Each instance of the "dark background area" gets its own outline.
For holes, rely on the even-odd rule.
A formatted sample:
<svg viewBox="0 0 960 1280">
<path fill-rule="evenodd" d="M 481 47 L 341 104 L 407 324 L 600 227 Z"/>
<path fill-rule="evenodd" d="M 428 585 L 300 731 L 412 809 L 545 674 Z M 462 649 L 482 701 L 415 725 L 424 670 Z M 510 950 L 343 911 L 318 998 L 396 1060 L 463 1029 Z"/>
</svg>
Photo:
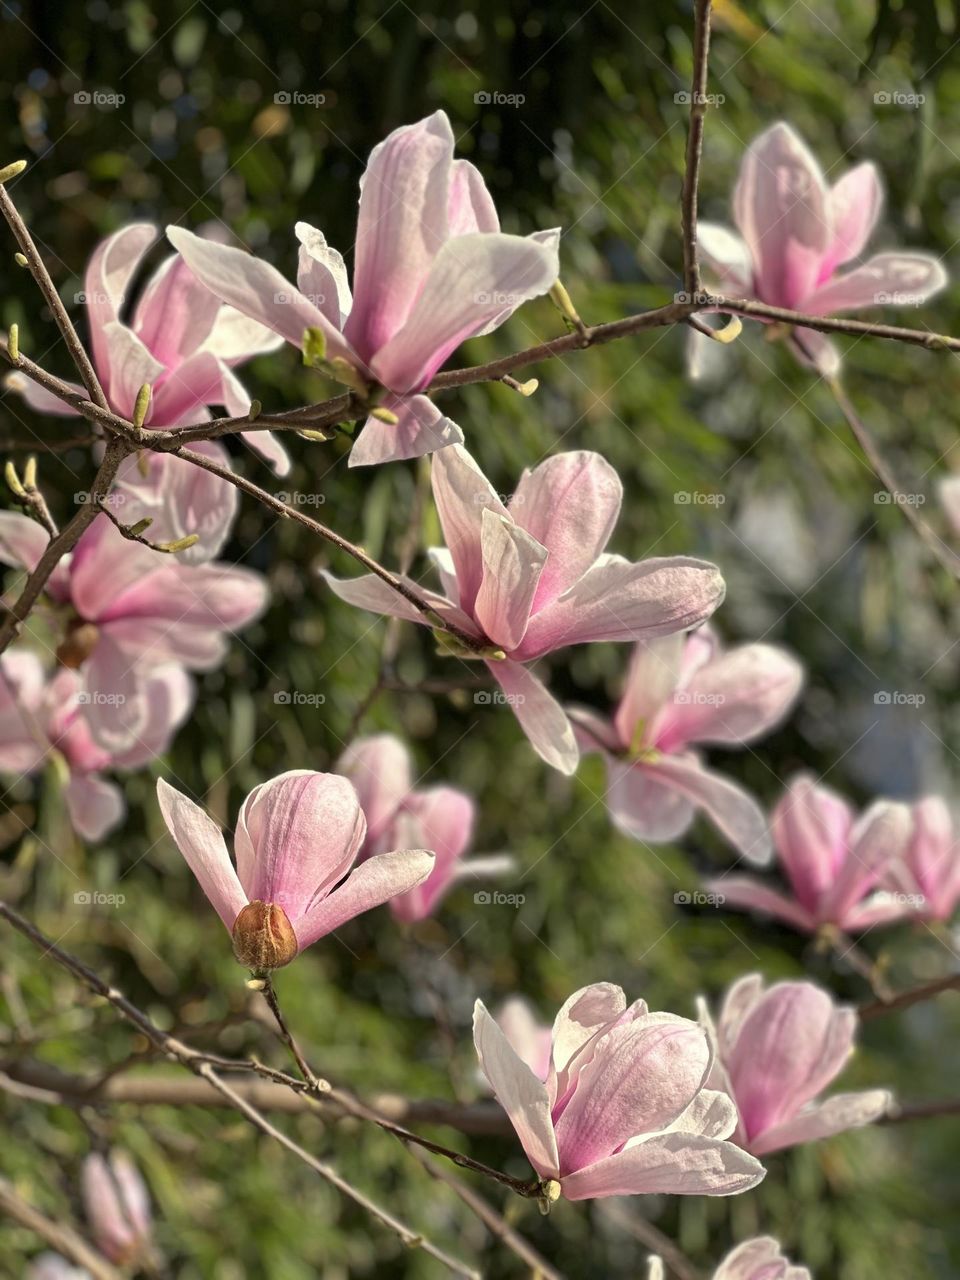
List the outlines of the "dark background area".
<svg viewBox="0 0 960 1280">
<path fill-rule="evenodd" d="M 483 170 L 508 231 L 563 226 L 562 277 L 590 323 L 665 302 L 679 286 L 679 206 L 693 22 L 687 4 L 393 5 L 250 3 L 235 8 L 95 0 L 83 7 L 0 3 L 0 95 L 6 156 L 33 162 L 11 189 L 78 324 L 83 267 L 98 239 L 131 219 L 196 226 L 213 219 L 292 278 L 295 268 L 294 220 L 304 217 L 350 257 L 359 180 L 368 151 L 392 128 L 444 107 L 463 155 Z M 809 668 L 808 688 L 792 721 L 754 748 L 713 758 L 769 805 L 801 766 L 858 801 L 952 791 L 960 746 L 956 585 L 930 563 L 899 511 L 874 501 L 878 489 L 823 385 L 750 325 L 703 383 L 685 378 L 683 332 L 660 330 L 529 370 L 542 384 L 531 400 L 494 384 L 443 399 L 497 490 L 509 494 L 523 468 L 562 448 L 598 449 L 621 471 L 627 496 L 612 548 L 627 555 L 691 553 L 715 559 L 729 583 L 716 625 L 731 643 L 763 637 L 792 647 Z M 536 759 L 507 709 L 417 691 L 381 695 L 359 728 L 393 730 L 411 743 L 425 782 L 458 784 L 478 797 L 477 851 L 510 850 L 519 869 L 501 888 L 525 895 L 522 907 L 476 905 L 468 886 L 453 893 L 431 921 L 402 930 L 385 909 L 357 920 L 278 976 L 282 1000 L 317 1069 L 359 1090 L 469 1099 L 479 1095 L 468 1021 L 477 994 L 490 1005 L 523 991 L 548 1018 L 576 986 L 606 979 L 681 1015 L 744 972 L 812 976 L 848 1000 L 869 995 L 861 977 L 775 925 L 673 901 L 734 855 L 700 822 L 681 848 L 647 849 L 611 831 L 596 758 L 567 781 Z M 9 788 L 0 812 L 2 894 L 116 983 L 158 1021 L 209 1047 L 283 1057 L 258 1018 L 221 926 L 163 830 L 153 795 L 155 774 L 200 797 L 227 827 L 251 786 L 290 767 L 330 768 L 377 676 L 386 624 L 334 600 L 316 570 L 355 570 L 302 530 L 245 501 L 226 555 L 269 575 L 273 606 L 202 683 L 199 705 L 165 762 L 125 783 L 131 812 L 121 832 L 86 849 L 66 825 L 56 773 Z M 779 3 L 743 6 L 717 0 L 710 89 L 724 99 L 707 117 L 701 214 L 723 222 L 742 150 L 764 126 L 785 117 L 805 136 L 831 177 L 872 158 L 884 174 L 888 201 L 872 246 L 930 248 L 955 272 L 960 186 L 960 33 L 950 4 Z M 941 1279 L 959 1274 L 957 1119 L 856 1133 L 771 1158 L 766 1183 L 742 1198 L 558 1205 L 547 1220 L 517 1198 L 505 1206 L 510 1219 L 571 1277 L 643 1275 L 645 1252 L 631 1227 L 648 1215 L 706 1270 L 735 1239 L 771 1233 L 820 1280 Z M 182 1278 L 430 1277 L 437 1266 L 372 1226 L 295 1161 L 226 1112 L 119 1108 L 86 1121 L 134 1154 L 150 1182 L 168 1274 Z M 843 339 L 847 387 L 899 475 L 937 525 L 936 480 L 956 465 L 957 358 L 877 342 Z M 521 1268 L 385 1134 L 307 1119 L 284 1122 L 301 1141 L 435 1239 L 501 1278 Z M 316 495 L 319 516 L 393 566 L 426 475 L 418 463 L 348 471 L 347 444 L 292 440 L 295 474 L 280 482 L 237 444 L 236 466 L 272 490 Z M 4 938 L 2 1013 L 13 1024 L 10 990 L 20 991 L 37 1043 L 6 1025 L 0 1052 L 30 1052 L 68 1071 L 97 1072 L 143 1045 L 21 940 Z M 843 1087 L 890 1085 L 915 1102 L 956 1092 L 960 1017 L 950 998 L 868 1026 Z M 55 1218 L 77 1212 L 78 1171 L 91 1137 L 78 1115 L 0 1097 L 0 1170 Z M 67 354 L 8 238 L 0 321 L 20 324 L 20 349 L 54 372 L 71 375 Z M 956 937 L 919 926 L 872 934 L 862 944 L 904 986 L 956 966 Z M 627 650 L 601 644 L 550 659 L 551 687 L 602 707 L 616 694 Z M 244 383 L 271 410 L 311 402 L 332 391 L 287 348 L 244 369 Z M 540 300 L 454 358 L 472 364 L 561 333 L 553 307 Z M 437 655 L 426 631 L 402 629 L 395 676 L 407 684 L 474 674 Z M 88 450 L 41 457 L 40 480 L 60 518 L 94 472 Z M 54 439 L 70 422 L 35 417 L 8 391 L 0 401 L 2 442 Z M 523 1177 L 528 1166 L 512 1139 L 440 1138 Z M 960 333 L 954 286 L 920 312 L 890 319 Z M 19 1275 L 37 1240 L 0 1221 L 0 1274 Z M 121 907 L 76 907 L 78 887 L 125 895 Z M 274 695 L 289 690 L 325 697 L 322 705 L 280 705 Z M 418 529 L 421 547 L 440 540 L 429 502 Z M 877 705 L 876 692 L 922 695 L 920 705 Z M 893 93 L 923 96 L 914 108 L 876 100 Z M 481 94 L 523 95 L 522 104 L 483 103 Z M 712 504 L 678 504 L 682 492 L 715 495 Z"/>
</svg>

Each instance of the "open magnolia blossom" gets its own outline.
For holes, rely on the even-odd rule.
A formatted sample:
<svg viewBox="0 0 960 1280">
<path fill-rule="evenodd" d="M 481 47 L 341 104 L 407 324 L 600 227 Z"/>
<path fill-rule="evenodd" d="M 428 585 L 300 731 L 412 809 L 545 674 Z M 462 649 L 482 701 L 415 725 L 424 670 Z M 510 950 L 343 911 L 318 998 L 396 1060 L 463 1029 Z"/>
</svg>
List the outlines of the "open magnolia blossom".
<svg viewBox="0 0 960 1280">
<path fill-rule="evenodd" d="M 826 925 L 854 932 L 890 919 L 890 900 L 886 894 L 869 897 L 892 865 L 903 857 L 911 831 L 911 814 L 907 805 L 884 800 L 875 801 L 857 820 L 850 805 L 829 788 L 817 784 L 808 774 L 796 775 L 773 811 L 771 822 L 777 857 L 792 890 L 792 897 L 750 877 L 728 875 L 706 882 L 709 890 L 723 895 L 724 904 L 778 917 L 799 930 L 814 933 Z"/>
<path fill-rule="evenodd" d="M 501 232 L 494 203 L 477 168 L 465 160 L 454 160 L 454 136 L 442 109 L 417 123 L 396 129 L 372 151 L 361 184 L 352 297 L 343 258 L 314 226 L 298 221 L 295 229 L 300 245 L 297 287 L 273 267 L 246 253 L 200 238 L 181 228 L 168 227 L 168 236 L 199 280 L 224 301 L 302 348 L 307 330 L 319 331 L 323 367 L 343 380 L 345 361 L 353 378 L 388 391 L 380 403 L 397 422 L 369 417 L 350 457 L 350 465 L 365 465 L 418 456 L 463 439 L 462 433 L 422 392 L 452 352 L 466 339 L 497 329 L 523 302 L 548 292 L 558 278 L 559 228 L 522 237 Z"/>
<path fill-rule="evenodd" d="M 154 711 L 150 695 L 150 676 L 157 668 L 171 662 L 197 672 L 217 667 L 225 652 L 227 635 L 251 622 L 267 604 L 265 579 L 252 571 L 219 563 L 191 565 L 125 538 L 104 513 L 89 524 L 72 553 L 59 561 L 46 586 L 60 643 L 56 654 L 61 664 L 80 673 L 84 717 L 96 743 L 112 754 L 136 750 L 138 743 L 148 740 Z M 32 572 L 50 539 L 43 526 L 18 513 L 0 512 L 0 561 Z"/>
<path fill-rule="evenodd" d="M 356 740 L 345 750 L 336 767 L 355 786 L 367 823 L 367 834 L 359 856 L 360 860 L 395 847 L 422 847 L 434 851 L 436 861 L 429 877 L 409 892 L 390 899 L 390 909 L 398 919 L 410 922 L 428 917 L 448 890 L 460 881 L 501 873 L 512 869 L 512 859 L 500 855 L 464 860 L 463 856 L 470 845 L 476 810 L 470 795 L 449 786 L 415 789 L 410 754 L 399 738 L 386 733 Z"/>
<path fill-rule="evenodd" d="M 84 1209 L 96 1247 L 110 1261 L 119 1265 L 126 1265 L 145 1262 L 150 1247 L 152 1223 L 149 1195 L 145 1183 L 131 1158 L 123 1151 L 113 1150 L 106 1159 L 98 1153 L 90 1154 L 83 1163 L 81 1186 Z"/>
<path fill-rule="evenodd" d="M 450 621 L 481 643 L 480 652 L 459 655 L 483 657 L 535 750 L 547 763 L 567 774 L 575 772 L 580 754 L 567 713 L 525 665 L 561 647 L 595 641 L 629 641 L 681 632 L 702 623 L 719 605 L 726 590 L 719 570 L 713 564 L 686 557 L 654 558 L 637 562 L 603 552 L 621 511 L 622 487 L 616 472 L 599 454 L 582 451 L 559 454 L 524 472 L 507 506 L 462 446 L 450 446 L 432 458 L 432 487 L 447 546 L 430 551 L 446 594 L 425 592 L 414 582 L 407 583 L 426 599 L 441 621 Z M 429 625 L 423 614 L 374 574 L 345 581 L 323 574 L 334 590 L 345 601 L 372 611 Z"/>
<path fill-rule="evenodd" d="M 862 254 L 879 218 L 884 195 L 876 168 L 870 161 L 857 165 L 830 186 L 819 164 L 797 133 L 786 122 L 778 122 L 754 139 L 744 155 L 732 202 L 732 216 L 739 235 L 718 224 L 699 222 L 698 247 L 710 289 L 732 296 L 754 298 L 768 304 L 820 317 L 880 306 L 919 306 L 945 286 L 948 278 L 940 262 L 929 253 L 901 250 L 878 253 L 857 266 L 841 271 Z M 801 360 L 829 377 L 838 371 L 841 359 L 828 336 L 803 327 L 791 331 L 790 345 Z M 710 340 L 696 334 L 697 345 Z"/>
<path fill-rule="evenodd" d="M 240 808 L 234 839 L 235 869 L 220 829 L 199 806 L 164 781 L 158 781 L 158 799 L 163 818 L 180 851 L 232 937 L 236 960 L 254 972 L 266 972 L 290 963 L 300 951 L 354 917 L 418 886 L 433 870 L 434 854 L 418 848 L 379 853 L 355 866 L 367 830 L 356 791 L 347 778 L 298 769 L 287 772 L 253 789 Z"/>
<path fill-rule="evenodd" d="M 191 710 L 194 696 L 193 682 L 184 670 L 173 664 L 155 668 L 145 676 L 144 689 L 148 715 L 141 735 L 130 749 L 112 754 L 93 739 L 85 714 L 83 682 L 77 672 L 62 668 L 48 680 L 39 657 L 30 650 L 12 649 L 0 656 L 0 771 L 24 775 L 38 772 L 51 759 L 57 761 L 66 775 L 64 798 L 72 827 L 85 840 L 98 841 L 119 825 L 127 811 L 122 789 L 102 776 L 105 770 L 128 771 L 144 767 L 167 750 L 174 735 Z"/>
<path fill-rule="evenodd" d="M 563 1005 L 554 1022 L 549 1070 L 544 1081 L 537 1076 L 478 999 L 474 1016 L 474 1040 L 482 1069 L 542 1182 L 559 1184 L 560 1194 L 573 1201 L 629 1193 L 731 1195 L 754 1187 L 766 1173 L 757 1160 L 727 1139 L 737 1125 L 736 1109 L 728 1096 L 705 1086 L 714 1060 L 708 1034 L 695 1022 L 667 1013 L 650 1013 L 641 999 L 628 1006 L 621 988 L 601 982 L 579 990 Z"/>
<path fill-rule="evenodd" d="M 960 898 L 960 840 L 956 837 L 951 813 L 942 798 L 929 795 L 912 807 L 913 827 L 910 839 L 900 857 L 890 863 L 881 881 L 881 889 L 871 904 L 873 917 L 877 924 L 887 919 L 916 918 L 928 921 L 948 922 L 955 912 Z"/>
<path fill-rule="evenodd" d="M 696 810 L 701 809 L 749 861 L 760 863 L 770 860 L 770 842 L 766 819 L 756 801 L 740 787 L 708 769 L 694 748 L 698 745 L 737 745 L 752 742 L 783 719 L 798 697 L 804 677 L 801 666 L 787 651 L 765 644 L 746 644 L 723 652 L 714 631 L 707 626 L 686 637 L 674 635 L 639 643 L 633 653 L 621 701 L 609 721 L 584 708 L 569 709 L 582 749 L 603 754 L 607 776 L 607 805 L 614 824 L 627 835 L 650 844 L 678 839 L 690 826 Z"/>
<path fill-rule="evenodd" d="M 820 1101 L 819 1095 L 840 1074 L 853 1052 L 858 1019 L 854 1009 L 837 1005 L 828 993 L 810 982 L 781 982 L 766 990 L 760 974 L 748 974 L 733 984 L 726 995 L 715 1027 L 704 1000 L 698 1001 L 700 1017 L 716 1047 L 716 1059 L 709 1084 L 731 1096 L 739 1116 L 733 1140 L 757 1156 L 868 1124 L 887 1113 L 893 1100 L 889 1091 L 881 1089 L 834 1095 Z"/>
<path fill-rule="evenodd" d="M 712 1280 L 813 1280 L 810 1272 L 806 1267 L 792 1265 L 782 1253 L 780 1243 L 771 1237 L 758 1237 L 744 1242 L 727 1255 L 713 1274 Z M 648 1280 L 665 1280 L 665 1272 L 661 1258 L 651 1257 L 648 1264 Z"/>
<path fill-rule="evenodd" d="M 136 272 L 160 231 L 150 223 L 132 223 L 100 242 L 88 263 L 81 300 L 86 304 L 92 360 L 110 407 L 119 415 L 131 420 L 140 386 L 150 384 L 152 391 L 145 427 L 161 428 L 203 421 L 209 405 L 223 405 L 232 416 L 246 416 L 252 403 L 232 369 L 253 356 L 274 350 L 281 344 L 273 332 L 222 303 L 196 279 L 176 254 L 167 256 L 145 284 L 128 323 L 121 320 Z M 6 380 L 39 413 L 76 417 L 78 411 L 21 373 L 13 371 Z M 284 448 L 267 432 L 249 432 L 243 439 L 282 475 L 290 468 Z M 206 491 L 218 501 L 225 482 L 204 472 Z M 168 457 L 162 462 L 179 469 L 190 465 Z M 217 445 L 211 452 L 225 463 L 227 454 Z M 86 398 L 85 388 L 74 384 L 76 393 Z"/>
</svg>

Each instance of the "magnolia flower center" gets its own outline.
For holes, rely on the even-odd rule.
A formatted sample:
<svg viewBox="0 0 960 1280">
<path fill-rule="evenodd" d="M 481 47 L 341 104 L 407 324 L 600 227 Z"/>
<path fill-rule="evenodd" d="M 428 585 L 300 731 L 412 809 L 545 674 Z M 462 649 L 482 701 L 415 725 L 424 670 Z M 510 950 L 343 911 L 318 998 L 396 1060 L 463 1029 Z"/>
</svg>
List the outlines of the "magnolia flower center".
<svg viewBox="0 0 960 1280">
<path fill-rule="evenodd" d="M 232 935 L 234 955 L 238 962 L 255 973 L 263 973 L 289 964 L 298 954 L 298 945 L 294 929 L 284 909 L 277 904 L 256 900 L 250 902 L 241 910 L 233 926 Z"/>
<path fill-rule="evenodd" d="M 60 665 L 72 670 L 78 669 L 93 653 L 99 638 L 99 631 L 96 625 L 78 618 L 70 622 L 66 635 L 56 650 L 56 658 Z"/>
</svg>

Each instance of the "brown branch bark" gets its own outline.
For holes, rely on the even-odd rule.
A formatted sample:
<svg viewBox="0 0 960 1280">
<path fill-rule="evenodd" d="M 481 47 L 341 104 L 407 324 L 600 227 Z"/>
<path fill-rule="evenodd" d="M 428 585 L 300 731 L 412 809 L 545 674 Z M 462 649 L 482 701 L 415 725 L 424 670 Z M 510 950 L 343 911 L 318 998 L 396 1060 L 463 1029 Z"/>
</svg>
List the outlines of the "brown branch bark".
<svg viewBox="0 0 960 1280">
<path fill-rule="evenodd" d="M 117 1269 L 97 1251 L 66 1221 L 54 1222 L 18 1194 L 13 1185 L 6 1179 L 0 1177 L 0 1212 L 30 1230 L 64 1257 L 84 1268 L 96 1280 L 124 1280 L 124 1273 Z"/>
<path fill-rule="evenodd" d="M 859 1015 L 861 1020 L 869 1020 L 905 1009 L 933 998 L 946 991 L 960 991 L 960 974 L 954 973 L 943 977 L 894 994 L 889 999 L 872 1001 L 859 1006 Z"/>
<path fill-rule="evenodd" d="M 701 280 L 698 256 L 697 231 L 699 179 L 707 101 L 711 8 L 711 0 L 696 0 L 693 46 L 693 68 L 684 177 L 681 198 L 681 209 L 684 289 L 693 298 L 701 292 Z"/>
</svg>

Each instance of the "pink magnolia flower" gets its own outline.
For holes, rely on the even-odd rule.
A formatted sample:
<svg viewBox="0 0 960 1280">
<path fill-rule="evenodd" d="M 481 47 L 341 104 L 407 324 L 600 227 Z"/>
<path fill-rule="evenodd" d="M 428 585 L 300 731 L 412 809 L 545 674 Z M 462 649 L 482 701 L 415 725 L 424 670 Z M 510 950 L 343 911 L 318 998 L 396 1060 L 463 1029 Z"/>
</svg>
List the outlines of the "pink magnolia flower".
<svg viewBox="0 0 960 1280">
<path fill-rule="evenodd" d="M 273 332 L 229 307 L 200 284 L 176 253 L 167 257 L 147 281 L 128 324 L 120 319 L 135 275 L 159 230 L 146 222 L 127 225 L 99 243 L 87 266 L 82 299 L 86 303 L 93 363 L 112 410 L 130 419 L 141 385 L 149 383 L 153 391 L 145 426 L 159 428 L 204 420 L 207 405 L 223 405 L 231 416 L 245 416 L 251 401 L 233 371 L 235 365 L 281 345 Z M 75 409 L 16 371 L 6 381 L 39 413 L 75 417 Z M 267 432 L 250 432 L 243 438 L 282 475 L 290 468 L 283 447 Z M 226 483 L 207 473 L 200 473 L 210 495 Z M 226 463 L 227 456 L 220 446 L 208 443 L 205 448 Z M 185 467 L 181 459 L 161 459 L 164 466 Z M 74 386 L 78 394 L 87 396 L 83 386 Z"/>
<path fill-rule="evenodd" d="M 879 218 L 883 197 L 877 168 L 869 162 L 857 165 L 831 186 L 800 136 L 785 122 L 778 122 L 756 137 L 744 155 L 732 202 L 732 213 L 739 235 L 719 225 L 701 221 L 697 236 L 705 271 L 718 291 L 756 299 L 772 305 L 822 317 L 880 305 L 919 305 L 947 285 L 947 275 L 939 261 L 929 253 L 901 250 L 880 253 L 845 271 L 840 270 L 862 254 Z M 800 359 L 828 376 L 836 372 L 841 361 L 833 344 L 825 335 L 803 328 L 792 331 L 790 344 Z"/>
<path fill-rule="evenodd" d="M 854 1009 L 837 1005 L 828 993 L 810 982 L 781 982 L 765 990 L 761 975 L 748 974 L 733 984 L 726 995 L 715 1027 L 704 1002 L 700 1002 L 700 1017 L 716 1047 L 717 1061 L 710 1083 L 733 1098 L 739 1116 L 732 1140 L 757 1156 L 868 1124 L 885 1114 L 893 1100 L 888 1090 L 875 1089 L 820 1098 L 820 1094 L 840 1073 L 853 1052 L 858 1018 Z"/>
<path fill-rule="evenodd" d="M 21 774 L 37 773 L 51 756 L 62 763 L 67 776 L 64 794 L 69 819 L 75 831 L 86 840 L 98 841 L 119 825 L 127 810 L 121 788 L 102 776 L 105 770 L 128 771 L 143 767 L 167 750 L 174 734 L 186 718 L 193 703 L 193 684 L 184 670 L 173 664 L 151 670 L 145 678 L 144 691 L 148 715 L 141 737 L 128 751 L 110 753 L 95 742 L 84 714 L 83 683 L 77 672 L 64 668 L 48 681 L 38 656 L 29 650 L 9 650 L 0 657 L 0 771 Z"/>
<path fill-rule="evenodd" d="M 686 637 L 675 635 L 640 643 L 634 651 L 621 701 L 611 722 L 583 708 L 570 711 L 583 749 L 602 753 L 607 771 L 607 804 L 615 826 L 632 838 L 652 843 L 675 840 L 688 829 L 699 807 L 746 857 L 753 862 L 769 861 L 770 843 L 765 817 L 754 799 L 737 785 L 708 769 L 693 747 L 700 744 L 737 745 L 752 742 L 781 721 L 798 697 L 803 681 L 802 667 L 787 651 L 765 644 L 746 644 L 724 652 L 715 634 L 707 626 Z"/>
<path fill-rule="evenodd" d="M 297 288 L 271 266 L 240 251 L 206 241 L 181 228 L 168 227 L 168 236 L 198 278 L 221 299 L 301 348 L 307 328 L 320 329 L 325 339 L 327 359 L 345 360 L 366 382 L 388 389 L 382 404 L 400 419 L 395 426 L 369 417 L 351 454 L 350 465 L 364 465 L 423 455 L 463 438 L 460 429 L 421 394 L 449 355 L 466 339 L 497 329 L 522 302 L 547 292 L 558 278 L 559 228 L 523 237 L 501 233 L 494 203 L 476 167 L 454 157 L 454 138 L 446 113 L 438 111 L 418 123 L 398 128 L 373 150 L 361 183 L 352 300 L 344 261 L 319 230 L 302 221 L 295 228 L 300 245 Z"/>
<path fill-rule="evenodd" d="M 299 952 L 356 916 L 420 885 L 433 870 L 434 854 L 418 848 L 379 853 L 354 867 L 367 829 L 354 786 L 338 775 L 299 770 L 287 772 L 253 789 L 241 806 L 234 839 L 235 869 L 219 828 L 198 805 L 160 779 L 157 798 L 168 830 L 231 936 L 237 961 L 254 971 L 267 971 L 290 963 Z"/>
<path fill-rule="evenodd" d="M 541 1023 L 527 1001 L 514 995 L 505 1001 L 496 1016 L 496 1021 L 513 1050 L 528 1067 L 538 1079 L 545 1082 L 549 1075 L 553 1049 L 553 1031 L 549 1025 Z"/>
<path fill-rule="evenodd" d="M 525 665 L 563 646 L 596 641 L 629 641 L 675 633 L 701 624 L 721 602 L 726 587 L 716 565 L 686 557 L 656 558 L 635 563 L 603 552 L 620 512 L 623 488 L 614 469 L 598 454 L 578 451 L 556 455 L 523 474 L 509 503 L 504 505 L 466 449 L 452 445 L 433 456 L 431 484 L 447 546 L 431 552 L 446 594 L 427 592 L 410 582 L 440 615 L 483 643 L 488 666 L 534 748 L 546 762 L 568 774 L 575 772 L 580 753 L 566 712 Z M 373 574 L 343 581 L 324 575 L 338 596 L 354 606 L 424 624 L 424 615 Z"/>
<path fill-rule="evenodd" d="M 929 796 L 916 803 L 912 808 L 913 824 L 911 836 L 900 858 L 890 863 L 882 880 L 873 915 L 881 919 L 911 917 L 931 921 L 947 922 L 952 917 L 960 900 L 960 842 L 954 834 L 952 817 L 946 804 L 940 797 Z M 886 901 L 889 907 L 889 916 L 881 915 L 881 909 Z"/>
<path fill-rule="evenodd" d="M 725 1257 L 713 1275 L 712 1280 L 813 1280 L 810 1271 L 804 1267 L 791 1265 L 788 1259 L 783 1255 L 778 1241 L 770 1237 L 757 1237 L 741 1244 Z M 648 1280 L 665 1280 L 665 1273 L 660 1258 L 650 1258 L 649 1263 Z"/>
<path fill-rule="evenodd" d="M 413 889 L 390 900 L 390 908 L 395 917 L 408 923 L 429 917 L 447 891 L 461 880 L 502 872 L 511 868 L 511 859 L 495 856 L 466 860 L 462 857 L 470 845 L 476 809 L 470 796 L 449 786 L 415 789 L 410 755 L 403 743 L 393 735 L 383 734 L 359 739 L 346 748 L 336 767 L 354 786 L 367 822 L 367 836 L 359 855 L 361 860 L 394 847 L 423 847 L 434 851 L 436 861 L 429 877 Z"/>
<path fill-rule="evenodd" d="M 94 518 L 71 554 L 58 564 L 46 587 L 61 637 L 57 656 L 63 665 L 81 672 L 84 715 L 96 743 L 112 753 L 129 751 L 147 734 L 152 712 L 148 688 L 150 671 L 171 662 L 195 671 L 211 670 L 223 659 L 227 635 L 252 621 L 264 609 L 268 594 L 262 576 L 246 569 L 218 564 L 190 565 L 124 538 L 104 513 Z M 50 539 L 41 525 L 17 513 L 0 512 L 0 561 L 32 572 Z"/>
<path fill-rule="evenodd" d="M 601 982 L 575 992 L 558 1013 L 553 1029 L 551 1060 L 545 1081 L 538 1078 L 479 1000 L 474 1015 L 474 1040 L 482 1069 L 509 1118 L 530 1161 L 541 1180 L 558 1182 L 562 1194 L 570 1200 L 645 1193 L 726 1195 L 748 1190 L 762 1179 L 765 1171 L 754 1158 L 726 1139 L 736 1125 L 735 1107 L 727 1096 L 704 1086 L 713 1061 L 707 1032 L 692 1021 L 666 1013 L 650 1013 L 642 999 L 628 1007 L 621 989 Z"/>
<path fill-rule="evenodd" d="M 147 1188 L 133 1161 L 125 1152 L 113 1150 L 107 1159 L 97 1153 L 89 1155 L 84 1161 L 81 1180 L 81 1189 L 84 1208 L 96 1246 L 112 1263 L 127 1264 L 143 1259 L 150 1245 L 151 1233 L 151 1209 Z"/>
<path fill-rule="evenodd" d="M 784 873 L 793 892 L 789 897 L 750 877 L 724 876 L 706 883 L 709 890 L 722 894 L 726 904 L 776 916 L 799 930 L 812 933 L 827 925 L 844 930 L 859 931 L 883 920 L 889 912 L 888 904 L 872 903 L 866 896 L 877 886 L 891 864 L 902 856 L 912 829 L 908 806 L 884 800 L 876 801 L 857 820 L 849 804 L 827 787 L 819 786 L 809 775 L 799 774 L 792 781 L 772 814 L 773 841 Z"/>
</svg>

